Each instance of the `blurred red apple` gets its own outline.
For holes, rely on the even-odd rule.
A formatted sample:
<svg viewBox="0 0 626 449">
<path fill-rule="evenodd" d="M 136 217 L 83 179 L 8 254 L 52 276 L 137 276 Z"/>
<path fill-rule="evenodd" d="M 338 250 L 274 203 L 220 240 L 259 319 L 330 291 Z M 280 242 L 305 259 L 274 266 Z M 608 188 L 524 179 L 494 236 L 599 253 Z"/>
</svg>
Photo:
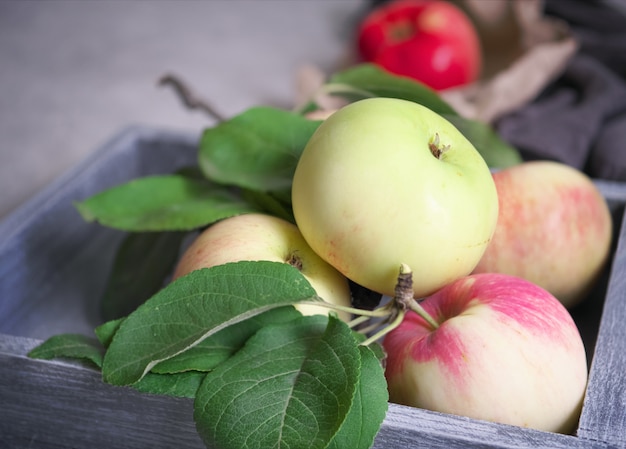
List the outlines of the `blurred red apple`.
<svg viewBox="0 0 626 449">
<path fill-rule="evenodd" d="M 374 63 L 394 74 L 411 77 L 437 90 L 468 84 L 476 80 L 480 73 L 482 61 L 480 42 L 473 24 L 461 9 L 446 1 L 440 0 L 395 0 L 383 4 L 369 13 L 361 23 L 357 32 L 357 42 L 358 52 L 362 61 Z"/>
<path fill-rule="evenodd" d="M 546 161 L 531 161 L 493 173 L 499 199 L 499 217 L 494 236 L 473 273 L 498 272 L 522 277 L 548 290 L 567 307 L 573 306 L 588 294 L 609 258 L 612 234 L 612 218 L 606 201 L 591 179 L 577 169 L 561 163 Z"/>
</svg>

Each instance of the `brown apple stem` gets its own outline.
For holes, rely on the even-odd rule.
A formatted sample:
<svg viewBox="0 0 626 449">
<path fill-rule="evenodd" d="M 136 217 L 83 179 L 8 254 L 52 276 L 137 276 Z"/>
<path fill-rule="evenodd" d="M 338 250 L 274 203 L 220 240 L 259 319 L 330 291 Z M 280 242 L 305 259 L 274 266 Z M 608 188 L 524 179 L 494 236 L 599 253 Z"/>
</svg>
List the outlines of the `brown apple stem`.
<svg viewBox="0 0 626 449">
<path fill-rule="evenodd" d="M 400 306 L 401 310 L 405 310 L 409 309 L 416 313 L 435 329 L 436 329 L 440 326 L 435 319 L 414 299 L 413 287 L 412 270 L 407 264 L 401 264 L 397 282 L 396 282 L 394 301 Z"/>
<path fill-rule="evenodd" d="M 377 325 L 372 325 L 371 330 L 384 326 L 383 328 L 360 344 L 366 346 L 382 338 L 401 324 L 408 310 L 415 312 L 427 322 L 433 329 L 437 329 L 439 325 L 435 319 L 414 299 L 412 270 L 408 265 L 403 263 L 400 267 L 395 287 L 393 300 L 384 307 L 391 306 L 392 310 L 387 319 Z M 367 328 L 368 332 L 371 328 Z"/>
<path fill-rule="evenodd" d="M 187 84 L 178 77 L 171 74 L 166 74 L 160 78 L 159 85 L 165 86 L 169 85 L 173 87 L 179 98 L 188 109 L 198 109 L 200 110 L 213 119 L 221 123 L 225 120 L 223 116 L 216 111 L 209 103 L 196 96 L 187 85 Z"/>
<path fill-rule="evenodd" d="M 437 132 L 434 137 L 429 143 L 429 148 L 434 157 L 440 160 L 442 156 L 450 147 L 450 145 L 442 145 L 440 142 L 440 138 Z"/>
</svg>

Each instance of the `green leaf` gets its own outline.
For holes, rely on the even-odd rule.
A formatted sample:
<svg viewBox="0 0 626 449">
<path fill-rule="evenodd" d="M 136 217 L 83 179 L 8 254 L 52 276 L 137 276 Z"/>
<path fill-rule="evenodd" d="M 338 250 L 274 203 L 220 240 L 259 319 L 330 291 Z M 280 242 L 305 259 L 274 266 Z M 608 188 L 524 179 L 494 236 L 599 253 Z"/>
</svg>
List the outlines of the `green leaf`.
<svg viewBox="0 0 626 449">
<path fill-rule="evenodd" d="M 78 210 L 86 221 L 97 221 L 105 226 L 130 231 L 183 231 L 205 226 L 221 219 L 240 214 L 257 211 L 226 187 L 213 184 L 206 180 L 200 180 L 177 175 L 155 175 L 134 179 L 127 183 L 110 188 L 76 204 Z"/>
<path fill-rule="evenodd" d="M 442 115 L 450 122 L 474 145 L 490 168 L 505 168 L 521 163 L 523 160 L 518 150 L 507 143 L 487 124 L 459 116 L 449 115 Z"/>
<path fill-rule="evenodd" d="M 360 356 L 357 343 L 347 325 L 334 317 L 306 316 L 288 323 L 264 328 L 251 338 L 242 350 L 207 376 L 198 391 L 194 405 L 194 416 L 197 430 L 207 446 L 225 449 L 280 448 L 325 448 L 340 428 L 349 412 L 359 378 Z"/>
<path fill-rule="evenodd" d="M 359 383 L 355 395 L 352 406 L 348 415 L 340 430 L 331 442 L 327 449 L 342 449 L 346 448 L 357 449 L 367 449 L 371 447 L 386 415 L 388 407 L 388 391 L 383 369 L 378 357 L 369 347 L 359 346 L 361 357 L 361 367 Z"/>
<path fill-rule="evenodd" d="M 111 342 L 114 335 L 125 318 L 120 318 L 114 320 L 108 321 L 96 327 L 94 331 L 98 339 L 102 345 L 106 348 L 108 348 Z"/>
<path fill-rule="evenodd" d="M 184 352 L 223 329 L 269 310 L 304 300 L 319 300 L 310 284 L 296 268 L 284 263 L 261 261 L 256 262 L 244 261 L 197 270 L 169 284 L 137 309 L 121 323 L 110 344 L 104 358 L 103 377 L 106 382 L 119 385 L 128 385 L 138 381 L 157 364 Z"/>
<path fill-rule="evenodd" d="M 361 64 L 335 74 L 330 79 L 324 88 L 329 94 L 340 96 L 352 101 L 374 97 L 385 97 L 402 99 L 418 103 L 440 114 L 457 115 L 456 111 L 440 97 L 438 93 L 425 85 L 413 79 L 392 74 L 373 64 Z"/>
<path fill-rule="evenodd" d="M 282 307 L 273 309 L 217 332 L 190 349 L 172 358 L 158 364 L 138 382 L 132 386 L 144 392 L 184 397 L 192 397 L 191 391 L 195 392 L 205 373 L 213 369 L 220 363 L 226 360 L 244 345 L 247 340 L 257 331 L 266 325 L 287 322 L 297 318 L 302 315 L 292 307 Z M 95 333 L 103 346 L 108 347 L 124 318 L 106 322 L 95 329 Z M 178 376 L 186 373 L 190 375 Z"/>
<path fill-rule="evenodd" d="M 320 122 L 310 120 L 291 112 L 269 107 L 254 107 L 239 115 L 212 128 L 206 129 L 201 139 L 199 151 L 199 166 L 208 178 L 217 182 L 263 192 L 273 192 L 283 200 L 288 200 L 293 174 L 301 152 Z"/>
<path fill-rule="evenodd" d="M 291 206 L 291 199 L 278 198 L 270 193 L 268 193 L 247 189 L 243 189 L 241 192 L 242 198 L 255 207 L 271 215 L 278 217 L 295 224 L 295 220 Z"/>
<path fill-rule="evenodd" d="M 185 232 L 152 232 L 150 233 L 132 233 L 127 235 L 118 248 L 111 272 L 101 302 L 102 316 L 104 320 L 111 320 L 126 316 L 162 288 L 165 278 L 172 270 L 178 258 L 180 246 L 186 234 Z"/>
<path fill-rule="evenodd" d="M 192 371 L 173 374 L 161 374 L 149 373 L 132 387 L 140 391 L 146 393 L 179 397 L 190 398 L 194 398 L 198 389 L 205 377 L 207 373 Z"/>
<path fill-rule="evenodd" d="M 53 336 L 48 339 L 38 346 L 31 350 L 28 354 L 30 358 L 51 360 L 52 359 L 69 359 L 86 360 L 100 368 L 102 364 L 104 349 L 96 339 L 80 334 L 65 333 Z"/>
<path fill-rule="evenodd" d="M 176 356 L 157 364 L 151 371 L 158 373 L 174 373 L 191 370 L 207 372 L 212 370 L 239 350 L 252 335 L 265 326 L 277 323 L 284 323 L 298 318 L 302 314 L 292 307 L 283 307 L 273 309 L 259 315 L 225 328 L 202 341 L 195 346 Z"/>
</svg>

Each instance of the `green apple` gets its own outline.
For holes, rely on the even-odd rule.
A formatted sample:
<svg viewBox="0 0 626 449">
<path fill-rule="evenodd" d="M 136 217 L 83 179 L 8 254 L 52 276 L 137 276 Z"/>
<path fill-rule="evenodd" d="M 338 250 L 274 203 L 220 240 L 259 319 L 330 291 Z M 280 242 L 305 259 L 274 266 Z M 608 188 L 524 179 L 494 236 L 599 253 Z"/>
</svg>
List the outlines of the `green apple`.
<svg viewBox="0 0 626 449">
<path fill-rule="evenodd" d="M 405 100 L 386 98 L 373 98 L 355 102 L 340 109 L 325 120 L 316 131 L 304 149 L 295 171 L 292 189 L 293 210 L 298 227 L 313 250 L 354 282 L 382 294 L 393 295 L 399 265 L 405 263 L 413 268 L 414 295 L 422 297 L 471 272 L 480 259 L 494 232 L 498 215 L 498 201 L 496 188 L 488 166 L 473 145 L 449 122 L 424 106 Z"/>
<path fill-rule="evenodd" d="M 262 260 L 288 263 L 298 268 L 320 297 L 328 302 L 347 307 L 351 307 L 351 295 L 348 281 L 344 276 L 314 253 L 294 224 L 279 218 L 263 214 L 245 214 L 225 219 L 209 227 L 200 234 L 183 253 L 174 271 L 173 278 L 178 278 L 194 270 L 244 260 Z M 323 306 L 305 305 L 295 306 L 302 314 L 328 314 L 331 309 Z M 340 311 L 337 316 L 346 321 L 350 320 L 350 314 Z"/>
</svg>

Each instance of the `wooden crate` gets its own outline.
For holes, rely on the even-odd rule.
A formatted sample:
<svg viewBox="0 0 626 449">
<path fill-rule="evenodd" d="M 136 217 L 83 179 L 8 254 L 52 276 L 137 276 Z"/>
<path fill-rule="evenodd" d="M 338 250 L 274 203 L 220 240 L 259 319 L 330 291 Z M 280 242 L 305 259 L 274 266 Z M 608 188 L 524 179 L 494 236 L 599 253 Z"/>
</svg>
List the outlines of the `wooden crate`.
<svg viewBox="0 0 626 449">
<path fill-rule="evenodd" d="M 33 360 L 26 356 L 28 351 L 49 336 L 66 332 L 77 332 L 92 335 L 93 328 L 99 324 L 98 302 L 117 245 L 123 233 L 82 221 L 72 202 L 139 176 L 170 172 L 177 168 L 196 163 L 196 147 L 199 136 L 142 127 L 131 127 L 118 135 L 93 154 L 88 160 L 54 183 L 45 191 L 0 223 L 0 448 L 174 448 L 204 448 L 192 420 L 192 400 L 144 394 L 131 389 L 102 384 L 99 372 L 79 363 Z M 499 448 L 595 448 L 626 447 L 626 269 L 625 226 L 621 226 L 626 202 L 626 185 L 598 180 L 598 185 L 608 200 L 615 219 L 614 257 L 604 277 L 590 298 L 572 312 L 581 330 L 589 353 L 590 377 L 581 419 L 575 436 L 562 435 L 497 424 L 392 404 L 373 447 L 382 449 L 482 447 Z"/>
</svg>

